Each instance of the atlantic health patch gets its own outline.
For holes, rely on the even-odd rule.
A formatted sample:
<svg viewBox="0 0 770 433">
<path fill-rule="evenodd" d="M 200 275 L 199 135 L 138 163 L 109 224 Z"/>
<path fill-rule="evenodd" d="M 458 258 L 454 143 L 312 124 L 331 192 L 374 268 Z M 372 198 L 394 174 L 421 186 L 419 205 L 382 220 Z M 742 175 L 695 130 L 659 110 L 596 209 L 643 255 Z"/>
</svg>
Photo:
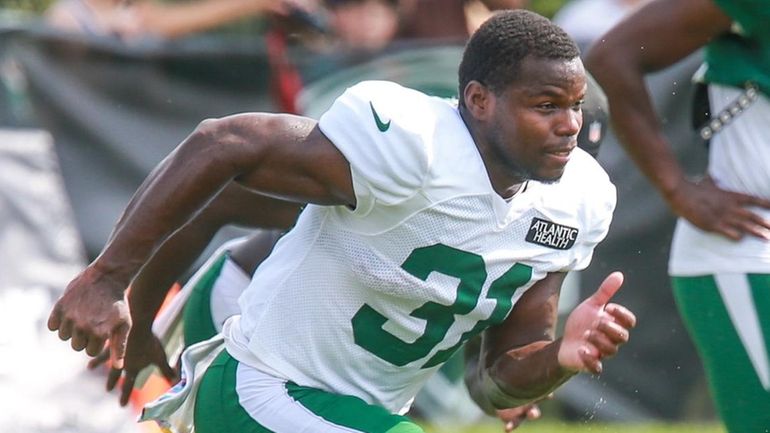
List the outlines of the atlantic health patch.
<svg viewBox="0 0 770 433">
<path fill-rule="evenodd" d="M 525 239 L 528 242 L 559 250 L 567 250 L 573 246 L 578 234 L 578 229 L 545 220 L 535 217 L 533 219 Z"/>
</svg>

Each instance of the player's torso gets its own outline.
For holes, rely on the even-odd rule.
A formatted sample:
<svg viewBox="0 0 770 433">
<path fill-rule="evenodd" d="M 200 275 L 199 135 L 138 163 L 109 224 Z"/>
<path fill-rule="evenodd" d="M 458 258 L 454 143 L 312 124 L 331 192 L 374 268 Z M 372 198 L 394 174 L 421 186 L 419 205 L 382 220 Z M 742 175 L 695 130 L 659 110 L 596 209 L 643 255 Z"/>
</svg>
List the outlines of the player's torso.
<svg viewBox="0 0 770 433">
<path fill-rule="evenodd" d="M 508 203 L 493 191 L 481 158 L 460 120 L 444 112 L 448 125 L 438 125 L 431 136 L 431 166 L 415 193 L 393 205 L 376 204 L 354 212 L 343 207 L 307 207 L 295 228 L 280 241 L 273 253 L 258 270 L 250 287 L 241 299 L 240 327 L 251 353 L 260 365 L 297 383 L 345 394 L 355 395 L 395 411 L 407 403 L 428 376 L 472 336 L 504 320 L 522 293 L 549 273 L 567 270 L 586 259 L 586 243 L 580 238 L 593 230 L 596 222 L 586 212 L 586 194 L 573 186 L 591 156 L 580 152 L 570 164 L 562 182 L 550 186 L 532 181 Z"/>
<path fill-rule="evenodd" d="M 376 401 L 396 410 L 414 394 L 424 378 L 454 353 L 463 342 L 490 326 L 502 322 L 523 292 L 549 272 L 565 270 L 576 260 L 573 249 L 583 227 L 579 217 L 565 209 L 571 204 L 568 196 L 552 202 L 534 191 L 543 186 L 532 184 L 509 205 L 494 195 L 463 196 L 442 202 L 414 214 L 383 233 L 360 232 L 339 210 L 312 207 L 302 216 L 297 228 L 284 239 L 269 260 L 280 264 L 260 268 L 248 293 L 241 299 L 243 328 L 250 336 L 250 351 L 292 381 Z"/>
</svg>

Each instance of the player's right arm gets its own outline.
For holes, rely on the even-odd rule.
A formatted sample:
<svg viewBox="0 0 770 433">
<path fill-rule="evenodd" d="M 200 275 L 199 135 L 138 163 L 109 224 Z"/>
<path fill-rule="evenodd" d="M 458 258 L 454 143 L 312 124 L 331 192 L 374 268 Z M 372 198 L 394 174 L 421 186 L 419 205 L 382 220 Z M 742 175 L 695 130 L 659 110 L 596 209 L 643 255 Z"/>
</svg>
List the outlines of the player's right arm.
<svg viewBox="0 0 770 433">
<path fill-rule="evenodd" d="M 128 298 L 132 324 L 127 340 L 124 368 L 111 368 L 107 382 L 108 391 L 113 389 L 122 375 L 124 379 L 121 388 L 120 404 L 126 405 L 138 373 L 148 365 L 156 365 L 167 379 L 174 382 L 177 373 L 169 366 L 163 346 L 152 331 L 152 324 L 170 288 L 194 262 L 219 230 L 227 225 L 268 228 L 286 230 L 292 226 L 301 208 L 300 204 L 265 196 L 243 187 L 235 182 L 231 182 L 191 220 L 166 240 L 133 280 Z M 272 232 L 258 232 L 242 246 L 238 250 L 245 249 L 246 254 L 240 254 L 236 261 L 249 274 L 256 265 L 255 260 L 264 259 L 264 251 L 274 244 L 278 231 Z M 90 362 L 89 367 L 94 368 L 108 359 L 109 349 Z"/>
<path fill-rule="evenodd" d="M 72 339 L 72 347 L 96 356 L 106 340 L 110 340 L 113 365 L 120 369 L 125 351 L 126 337 L 131 326 L 130 314 L 124 298 L 124 290 L 144 264 L 167 238 L 195 215 L 230 182 L 235 182 L 264 195 L 292 202 L 355 206 L 356 202 L 348 162 L 340 152 L 321 132 L 313 120 L 298 116 L 251 113 L 202 122 L 174 151 L 155 168 L 135 194 L 116 226 L 106 246 L 96 259 L 70 283 L 49 317 L 49 329 L 57 331 L 62 340 Z"/>
<path fill-rule="evenodd" d="M 732 239 L 739 239 L 746 234 L 769 239 L 770 222 L 764 220 L 746 207 L 755 205 L 770 208 L 770 201 L 721 189 L 708 179 L 697 183 L 687 179 L 672 150 L 653 107 L 644 79 L 645 74 L 662 69 L 689 55 L 712 39 L 730 30 L 733 21 L 711 0 L 654 0 L 609 31 L 587 54 L 586 67 L 603 88 L 608 98 L 613 128 L 631 157 L 659 191 L 675 213 L 702 229 L 720 234 Z"/>
</svg>

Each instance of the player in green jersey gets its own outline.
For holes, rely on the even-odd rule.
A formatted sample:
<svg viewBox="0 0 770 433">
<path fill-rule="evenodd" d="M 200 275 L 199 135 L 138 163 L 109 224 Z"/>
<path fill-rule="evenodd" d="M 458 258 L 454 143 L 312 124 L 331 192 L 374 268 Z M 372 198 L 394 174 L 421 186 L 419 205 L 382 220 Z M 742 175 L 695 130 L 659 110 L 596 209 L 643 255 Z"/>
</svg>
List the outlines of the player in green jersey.
<svg viewBox="0 0 770 433">
<path fill-rule="evenodd" d="M 677 305 L 700 354 L 719 413 L 731 433 L 770 431 L 770 224 L 770 145 L 770 27 L 770 0 L 655 0 L 611 30 L 588 54 L 587 65 L 608 94 L 615 131 L 635 161 L 680 218 L 674 236 L 669 264 Z M 695 108 L 708 115 L 698 132 L 709 142 L 709 162 L 706 176 L 698 182 L 688 179 L 673 154 L 651 104 L 643 79 L 644 75 L 674 63 L 703 47 L 706 61 L 697 79 L 707 86 L 709 106 Z"/>
</svg>

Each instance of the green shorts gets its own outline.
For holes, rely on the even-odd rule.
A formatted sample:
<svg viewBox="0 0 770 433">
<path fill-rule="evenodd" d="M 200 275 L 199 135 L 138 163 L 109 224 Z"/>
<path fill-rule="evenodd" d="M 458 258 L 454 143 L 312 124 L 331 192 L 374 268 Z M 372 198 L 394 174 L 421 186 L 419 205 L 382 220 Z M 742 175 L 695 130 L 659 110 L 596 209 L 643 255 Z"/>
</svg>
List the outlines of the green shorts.
<svg viewBox="0 0 770 433">
<path fill-rule="evenodd" d="M 739 274 L 731 273 L 692 277 L 673 277 L 674 295 L 681 314 L 702 359 L 712 394 L 721 417 L 730 433 L 745 433 L 770 432 L 770 274 Z"/>
<path fill-rule="evenodd" d="M 407 417 L 393 414 L 381 407 L 369 404 L 356 397 L 339 395 L 312 388 L 303 387 L 269 375 L 240 363 L 223 350 L 208 369 L 202 379 L 195 403 L 194 420 L 196 433 L 224 433 L 228 432 L 249 433 L 297 433 L 302 432 L 325 433 L 425 433 L 422 429 Z"/>
<path fill-rule="evenodd" d="M 212 264 L 196 283 L 192 290 L 185 306 L 183 314 L 184 326 L 184 336 L 185 346 L 189 346 L 196 343 L 207 340 L 218 333 L 212 314 L 210 300 L 213 288 L 218 278 L 227 259 L 228 252 L 223 252 Z"/>
</svg>

